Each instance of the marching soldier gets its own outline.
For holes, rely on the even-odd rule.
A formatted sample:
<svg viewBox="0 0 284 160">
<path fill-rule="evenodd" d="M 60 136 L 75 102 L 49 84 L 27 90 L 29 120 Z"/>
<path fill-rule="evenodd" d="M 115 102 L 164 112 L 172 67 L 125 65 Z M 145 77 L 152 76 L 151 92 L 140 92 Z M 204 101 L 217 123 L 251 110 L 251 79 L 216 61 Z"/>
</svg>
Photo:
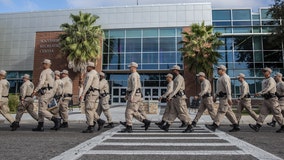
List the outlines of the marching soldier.
<svg viewBox="0 0 284 160">
<path fill-rule="evenodd" d="M 171 102 L 170 102 L 172 107 L 170 110 L 168 121 L 164 126 L 158 126 L 163 130 L 168 131 L 170 126 L 177 117 L 186 125 L 187 125 L 187 128 L 182 132 L 187 133 L 193 132 L 193 128 L 191 124 L 191 119 L 190 119 L 188 111 L 186 102 L 186 98 L 187 98 L 184 92 L 185 88 L 185 86 L 184 79 L 182 75 L 180 75 L 180 68 L 178 65 L 174 65 L 171 69 L 172 73 L 176 76 L 173 83 L 174 83 L 173 90 L 169 96 L 168 95 L 167 101 L 173 101 Z"/>
<path fill-rule="evenodd" d="M 128 66 L 130 69 L 131 73 L 128 79 L 127 96 L 126 94 L 127 102 L 127 106 L 125 112 L 126 126 L 127 127 L 120 132 L 132 132 L 132 121 L 133 117 L 142 122 L 145 124 L 145 130 L 147 130 L 150 125 L 151 121 L 150 121 L 146 119 L 138 112 L 139 106 L 141 102 L 141 87 L 140 76 L 137 71 L 138 65 L 137 63 L 133 62 L 131 62 Z"/>
<path fill-rule="evenodd" d="M 281 73 L 279 73 L 279 72 L 275 74 L 274 78 L 277 83 L 276 88 L 276 95 L 278 98 L 278 99 L 280 106 L 282 115 L 284 118 L 284 83 L 282 79 L 282 77 L 283 77 Z M 276 126 L 276 121 L 274 117 L 273 116 L 272 122 L 267 123 L 267 125 L 274 127 Z"/>
<path fill-rule="evenodd" d="M 196 75 L 201 83 L 201 91 L 198 95 L 198 97 L 201 97 L 201 100 L 200 105 L 198 111 L 198 112 L 195 117 L 192 123 L 193 126 L 195 127 L 198 121 L 202 115 L 205 110 L 207 109 L 212 120 L 214 121 L 214 120 L 216 116 L 216 112 L 213 106 L 213 99 L 211 95 L 211 85 L 210 81 L 206 79 L 206 77 L 205 73 L 201 72 L 200 72 Z"/>
<path fill-rule="evenodd" d="M 22 77 L 24 83 L 21 85 L 20 90 L 20 101 L 19 105 L 17 109 L 16 117 L 15 118 L 15 122 L 13 122 L 11 126 L 13 132 L 14 131 L 21 126 L 19 126 L 19 124 L 22 116 L 25 110 L 27 110 L 30 115 L 37 121 L 38 121 L 38 116 L 36 112 L 34 110 L 34 106 L 33 102 L 34 102 L 32 95 L 34 89 L 34 85 L 30 80 L 30 75 L 26 74 Z"/>
<path fill-rule="evenodd" d="M 71 100 L 73 95 L 72 96 L 73 90 L 73 83 L 71 79 L 69 77 L 69 72 L 67 70 L 63 70 L 61 73 L 61 77 L 63 82 L 63 96 L 60 101 L 59 104 L 59 114 L 63 121 L 63 123 L 59 126 L 62 128 L 68 128 L 68 114 L 69 104 Z"/>
<path fill-rule="evenodd" d="M 32 96 L 33 96 L 37 93 L 38 93 L 39 99 L 39 103 L 38 120 L 38 124 L 36 128 L 33 128 L 33 131 L 44 131 L 44 118 L 46 118 L 54 122 L 55 128 L 56 126 L 55 130 L 59 129 L 60 127 L 60 118 L 55 117 L 51 112 L 46 109 L 48 109 L 48 105 L 52 99 L 53 97 L 54 91 L 52 90 L 54 85 L 54 74 L 52 70 L 50 69 L 51 65 L 51 61 L 49 59 L 45 59 L 42 63 L 43 65 L 43 69 L 45 69 L 41 72 L 38 85 L 34 90 Z"/>
<path fill-rule="evenodd" d="M 105 123 L 105 121 L 101 119 L 100 118 L 96 111 L 97 111 L 99 100 L 99 94 L 100 96 L 99 89 L 99 76 L 96 70 L 95 69 L 95 64 L 92 62 L 88 62 L 87 65 L 87 72 L 84 84 L 84 86 L 82 94 L 80 97 L 80 101 L 82 101 L 83 97 L 85 97 L 85 111 L 87 123 L 88 126 L 87 129 L 82 131 L 82 133 L 91 133 L 93 132 L 94 124 L 95 126 L 94 121 L 98 123 L 99 128 L 101 128 Z"/>
<path fill-rule="evenodd" d="M 104 127 L 106 128 L 113 128 L 114 126 L 113 124 L 111 115 L 109 110 L 110 108 L 109 101 L 110 97 L 109 92 L 109 84 L 107 80 L 105 78 L 105 73 L 101 72 L 100 73 L 100 88 L 99 86 L 100 92 L 100 96 L 99 105 L 97 111 L 98 115 L 100 116 L 102 112 L 103 112 L 107 119 L 108 123 L 108 125 Z"/>
<path fill-rule="evenodd" d="M 9 92 L 10 84 L 6 79 L 5 76 L 6 78 L 6 71 L 2 70 L 0 72 L 0 113 L 12 124 L 14 121 L 14 119 L 9 112 L 8 101 Z"/>
<path fill-rule="evenodd" d="M 236 117 L 233 111 L 232 112 L 232 107 L 231 86 L 231 82 L 230 78 L 226 73 L 227 68 L 223 65 L 221 65 L 217 67 L 218 71 L 218 75 L 220 76 L 217 81 L 217 97 L 219 97 L 219 106 L 216 117 L 213 124 L 211 125 L 206 125 L 207 128 L 213 131 L 215 131 L 219 126 L 221 122 L 225 116 L 229 119 L 233 126 L 233 129 L 229 130 L 229 132 L 235 132 L 240 130 Z M 215 98 L 214 101 L 216 100 Z"/>
<path fill-rule="evenodd" d="M 256 93 L 256 96 L 262 95 L 260 96 L 264 97 L 263 103 L 260 109 L 260 113 L 258 118 L 257 121 L 256 125 L 250 124 L 249 125 L 254 131 L 258 132 L 260 129 L 265 119 L 270 112 L 272 113 L 274 117 L 281 127 L 280 129 L 276 131 L 277 133 L 284 132 L 284 126 L 283 117 L 281 113 L 281 109 L 278 101 L 278 97 L 275 95 L 276 89 L 276 84 L 275 80 L 271 77 L 270 76 L 272 72 L 273 71 L 269 68 L 267 67 L 262 69 L 263 74 L 265 78 L 262 82 L 262 89 L 260 92 Z"/>
<path fill-rule="evenodd" d="M 167 99 L 170 94 L 172 93 L 173 89 L 173 75 L 171 74 L 167 74 L 166 77 L 166 81 L 168 82 L 167 86 L 167 90 L 166 91 L 159 99 L 160 102 L 163 99 Z M 171 107 L 171 101 L 167 101 L 167 105 L 163 114 L 163 116 L 161 122 L 154 123 L 159 126 L 160 126 L 160 127 L 164 125 L 164 123 L 168 122 L 169 115 Z"/>
<path fill-rule="evenodd" d="M 236 116 L 238 123 L 239 124 L 242 114 L 242 110 L 245 108 L 248 112 L 251 117 L 256 121 L 257 121 L 258 115 L 252 110 L 250 94 L 249 87 L 248 83 L 245 80 L 245 75 L 241 73 L 237 76 L 237 77 L 239 81 L 241 84 L 239 90 L 240 88 L 240 96 L 238 100 L 239 100 L 239 103 L 237 107 L 237 111 Z"/>
</svg>

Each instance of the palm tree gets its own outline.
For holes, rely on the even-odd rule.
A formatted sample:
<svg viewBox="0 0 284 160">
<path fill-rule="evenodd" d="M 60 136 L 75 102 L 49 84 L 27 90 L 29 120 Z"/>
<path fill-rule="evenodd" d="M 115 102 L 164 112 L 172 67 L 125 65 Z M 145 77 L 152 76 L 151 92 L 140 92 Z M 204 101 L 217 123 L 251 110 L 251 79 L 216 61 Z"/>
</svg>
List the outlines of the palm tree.
<svg viewBox="0 0 284 160">
<path fill-rule="evenodd" d="M 189 69 L 189 71 L 197 73 L 201 71 L 205 73 L 208 77 L 212 78 L 213 74 L 213 64 L 217 64 L 218 60 L 223 56 L 216 51 L 219 46 L 223 45 L 222 41 L 217 38 L 221 36 L 221 33 L 215 32 L 217 33 L 213 33 L 213 27 L 211 26 L 205 26 L 205 22 L 202 22 L 200 26 L 200 24 L 192 24 L 192 25 L 189 32 L 184 31 L 183 33 L 182 31 L 183 39 L 180 43 L 184 46 L 179 50 L 183 53 L 184 62 L 186 66 L 187 65 Z"/>
<path fill-rule="evenodd" d="M 80 72 L 81 74 L 80 79 L 86 71 L 86 63 L 89 61 L 95 62 L 100 57 L 104 35 L 101 26 L 96 26 L 94 25 L 96 21 L 99 17 L 95 15 L 88 13 L 82 13 L 80 10 L 79 15 L 70 14 L 73 23 L 71 24 L 65 23 L 60 26 L 64 33 L 59 36 L 60 40 L 61 51 L 67 55 L 68 67 L 75 72 Z"/>
</svg>

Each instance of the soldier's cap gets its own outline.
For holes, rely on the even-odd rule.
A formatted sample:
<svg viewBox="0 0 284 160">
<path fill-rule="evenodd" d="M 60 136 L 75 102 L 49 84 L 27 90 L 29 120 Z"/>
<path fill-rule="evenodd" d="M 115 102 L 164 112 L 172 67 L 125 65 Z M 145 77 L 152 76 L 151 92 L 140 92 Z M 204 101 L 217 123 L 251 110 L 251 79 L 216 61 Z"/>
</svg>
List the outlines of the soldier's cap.
<svg viewBox="0 0 284 160">
<path fill-rule="evenodd" d="M 263 71 L 267 71 L 271 73 L 272 73 L 272 69 L 271 69 L 267 67 L 266 67 L 261 70 Z"/>
<path fill-rule="evenodd" d="M 88 61 L 87 66 L 94 67 L 95 67 L 95 63 L 93 62 L 89 62 Z"/>
<path fill-rule="evenodd" d="M 205 73 L 203 72 L 198 72 L 200 73 L 196 74 L 197 77 L 202 76 L 202 77 L 206 77 Z"/>
<path fill-rule="evenodd" d="M 138 68 L 138 64 L 136 62 L 132 62 L 128 65 L 129 69 L 130 67 L 134 67 Z"/>
<path fill-rule="evenodd" d="M 175 65 L 170 69 L 173 70 L 180 70 L 180 66 L 176 65 Z"/>
<path fill-rule="evenodd" d="M 61 74 L 69 74 L 68 70 L 62 70 Z"/>
<path fill-rule="evenodd" d="M 54 72 L 55 75 L 60 75 L 60 71 L 56 70 Z"/>
<path fill-rule="evenodd" d="M 173 78 L 173 75 L 169 73 L 169 74 L 166 75 L 166 77 Z"/>
<path fill-rule="evenodd" d="M 6 71 L 5 70 L 1 70 L 0 73 L 0 75 L 6 76 Z"/>
<path fill-rule="evenodd" d="M 241 78 L 245 78 L 245 75 L 242 73 L 238 73 L 240 74 L 236 77 L 238 78 L 243 77 Z"/>
<path fill-rule="evenodd" d="M 282 73 L 278 72 L 273 76 L 277 77 L 276 76 L 282 77 L 283 76 Z"/>
<path fill-rule="evenodd" d="M 100 72 L 99 75 L 103 77 L 105 77 L 105 73 L 104 72 Z"/>
<path fill-rule="evenodd" d="M 28 74 L 24 74 L 22 77 L 22 79 L 26 78 L 24 79 L 30 79 L 30 75 Z"/>
<path fill-rule="evenodd" d="M 51 64 L 51 60 L 47 59 L 43 59 L 45 60 L 41 63 L 44 64 Z"/>
<path fill-rule="evenodd" d="M 222 65 L 220 65 L 216 68 L 218 69 L 222 69 L 220 70 L 226 71 L 227 70 L 226 66 Z"/>
</svg>

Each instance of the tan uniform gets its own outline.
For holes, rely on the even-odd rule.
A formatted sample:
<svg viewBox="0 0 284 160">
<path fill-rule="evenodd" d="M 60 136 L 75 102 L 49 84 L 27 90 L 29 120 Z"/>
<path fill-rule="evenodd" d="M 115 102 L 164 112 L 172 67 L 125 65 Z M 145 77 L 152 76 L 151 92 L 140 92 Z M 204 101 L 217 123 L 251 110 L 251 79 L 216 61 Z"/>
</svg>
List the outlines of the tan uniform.
<svg viewBox="0 0 284 160">
<path fill-rule="evenodd" d="M 172 105 L 172 101 L 167 101 L 167 105 L 164 112 L 162 119 L 163 121 L 168 122 L 169 114 L 170 114 L 170 110 Z M 167 90 L 161 97 L 165 99 L 169 97 L 168 96 L 172 93 L 174 84 L 173 81 L 170 81 L 167 85 Z"/>
<path fill-rule="evenodd" d="M 199 97 L 201 97 L 201 100 L 200 105 L 198 111 L 198 112 L 195 117 L 194 122 L 196 122 L 197 123 L 200 118 L 206 109 L 207 109 L 212 120 L 214 121 L 214 120 L 216 116 L 216 111 L 214 110 L 213 103 L 213 99 L 211 95 L 211 84 L 209 80 L 205 79 L 204 79 L 201 84 L 201 92 L 199 93 Z"/>
<path fill-rule="evenodd" d="M 282 114 L 283 116 L 284 114 L 284 82 L 282 81 L 280 82 L 278 82 L 276 86 L 276 87 L 277 96 L 279 96 L 279 103 L 281 108 Z"/>
<path fill-rule="evenodd" d="M 239 99 L 240 99 L 239 103 L 237 107 L 237 110 L 236 117 L 239 124 L 242 114 L 242 110 L 245 108 L 248 112 L 251 117 L 256 121 L 257 121 L 258 116 L 252 109 L 251 102 L 251 98 L 247 97 L 250 93 L 249 88 L 249 87 L 248 83 L 245 81 L 243 81 L 240 86 L 240 95 Z"/>
<path fill-rule="evenodd" d="M 60 96 L 60 98 L 63 94 L 64 84 L 62 80 L 60 79 L 56 79 L 54 85 L 53 89 L 54 93 L 54 96 Z"/>
<path fill-rule="evenodd" d="M 72 98 L 73 88 L 73 84 L 72 80 L 68 77 L 65 77 L 61 79 L 63 83 L 63 96 L 60 101 L 59 104 L 59 112 L 60 116 L 63 120 L 63 122 L 68 122 L 68 114 L 69 104 Z"/>
<path fill-rule="evenodd" d="M 29 80 L 28 80 L 22 84 L 20 88 L 20 97 L 25 99 L 22 101 L 21 101 L 18 107 L 15 120 L 16 122 L 20 122 L 22 116 L 25 110 L 27 110 L 30 115 L 36 120 L 38 120 L 38 116 L 36 112 L 34 112 L 33 97 L 31 96 L 33 92 L 34 88 L 34 84 Z"/>
<path fill-rule="evenodd" d="M 14 119 L 9 112 L 10 110 L 8 104 L 8 99 L 10 84 L 6 79 L 2 79 L 1 81 L 0 79 L 0 113 L 11 123 L 15 122 L 14 121 Z"/>
<path fill-rule="evenodd" d="M 266 99 L 265 98 L 262 105 L 260 109 L 260 113 L 258 119 L 257 118 L 257 123 L 260 125 L 262 125 L 265 119 L 269 113 L 272 113 L 275 119 L 281 126 L 284 124 L 283 119 L 283 117 L 281 113 L 281 109 L 278 100 L 278 98 L 274 95 L 270 98 Z M 258 94 L 264 95 L 269 93 L 273 94 L 276 92 L 276 83 L 274 79 L 270 77 L 265 79 L 262 82 L 262 92 L 261 90 Z"/>
<path fill-rule="evenodd" d="M 219 106 L 217 114 L 215 120 L 215 124 L 219 126 L 221 122 L 225 116 L 229 119 L 232 124 L 236 124 L 238 123 L 235 115 L 231 107 L 228 103 L 228 100 L 232 100 L 231 93 L 231 83 L 230 78 L 227 74 L 223 74 L 225 75 L 220 76 L 217 81 L 217 94 L 221 94 L 219 93 L 222 92 L 226 94 L 224 97 L 220 97 L 219 95 Z"/>
<path fill-rule="evenodd" d="M 133 117 L 142 122 L 144 118 L 138 110 L 141 103 L 141 87 L 140 76 L 137 72 L 133 72 L 128 78 L 128 85 L 127 90 L 128 94 L 127 97 L 128 101 L 127 102 L 127 106 L 125 112 L 125 117 L 127 126 L 132 126 L 132 121 Z"/>
<path fill-rule="evenodd" d="M 99 76 L 96 70 L 92 70 L 86 74 L 86 78 L 84 84 L 84 88 L 82 94 L 82 96 L 85 96 L 85 111 L 87 123 L 89 126 L 93 126 L 94 125 L 94 121 L 97 121 L 99 118 L 99 116 L 96 111 L 98 107 L 99 99 Z M 91 87 L 94 90 L 90 91 Z"/>
<path fill-rule="evenodd" d="M 52 99 L 54 94 L 54 92 L 52 89 L 54 85 L 54 74 L 52 70 L 48 68 L 42 71 L 40 76 L 38 85 L 35 90 L 37 93 L 41 88 L 44 92 L 43 96 L 39 94 L 39 105 L 38 118 L 38 122 L 44 122 L 44 118 L 51 120 L 53 114 L 52 114 L 47 110 L 48 106 L 48 105 Z"/>
<path fill-rule="evenodd" d="M 190 119 L 187 107 L 186 100 L 187 98 L 185 94 L 184 93 L 185 87 L 184 78 L 179 73 L 174 80 L 173 92 L 169 95 L 168 100 L 169 98 L 172 102 L 172 106 L 173 106 L 170 110 L 170 112 L 168 122 L 170 124 L 178 117 L 179 119 L 187 125 L 191 124 L 191 119 Z"/>
<path fill-rule="evenodd" d="M 99 86 L 100 92 L 100 96 L 99 105 L 97 111 L 98 115 L 100 116 L 102 112 L 103 112 L 107 119 L 108 123 L 111 123 L 112 122 L 112 118 L 109 110 L 110 108 L 109 101 L 110 97 L 109 92 L 109 84 L 107 80 L 103 78 L 104 79 L 100 80 L 100 88 Z"/>
</svg>

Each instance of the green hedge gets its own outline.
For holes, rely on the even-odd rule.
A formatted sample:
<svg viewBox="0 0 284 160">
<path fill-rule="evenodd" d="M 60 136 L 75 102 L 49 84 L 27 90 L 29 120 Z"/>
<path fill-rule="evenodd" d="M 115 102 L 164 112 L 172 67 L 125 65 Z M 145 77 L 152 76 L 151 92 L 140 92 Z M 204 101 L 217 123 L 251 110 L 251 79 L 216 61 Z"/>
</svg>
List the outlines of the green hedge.
<svg viewBox="0 0 284 160">
<path fill-rule="evenodd" d="M 9 94 L 9 104 L 10 112 L 15 113 L 17 109 L 17 107 L 19 104 L 19 95 L 17 94 Z"/>
</svg>

